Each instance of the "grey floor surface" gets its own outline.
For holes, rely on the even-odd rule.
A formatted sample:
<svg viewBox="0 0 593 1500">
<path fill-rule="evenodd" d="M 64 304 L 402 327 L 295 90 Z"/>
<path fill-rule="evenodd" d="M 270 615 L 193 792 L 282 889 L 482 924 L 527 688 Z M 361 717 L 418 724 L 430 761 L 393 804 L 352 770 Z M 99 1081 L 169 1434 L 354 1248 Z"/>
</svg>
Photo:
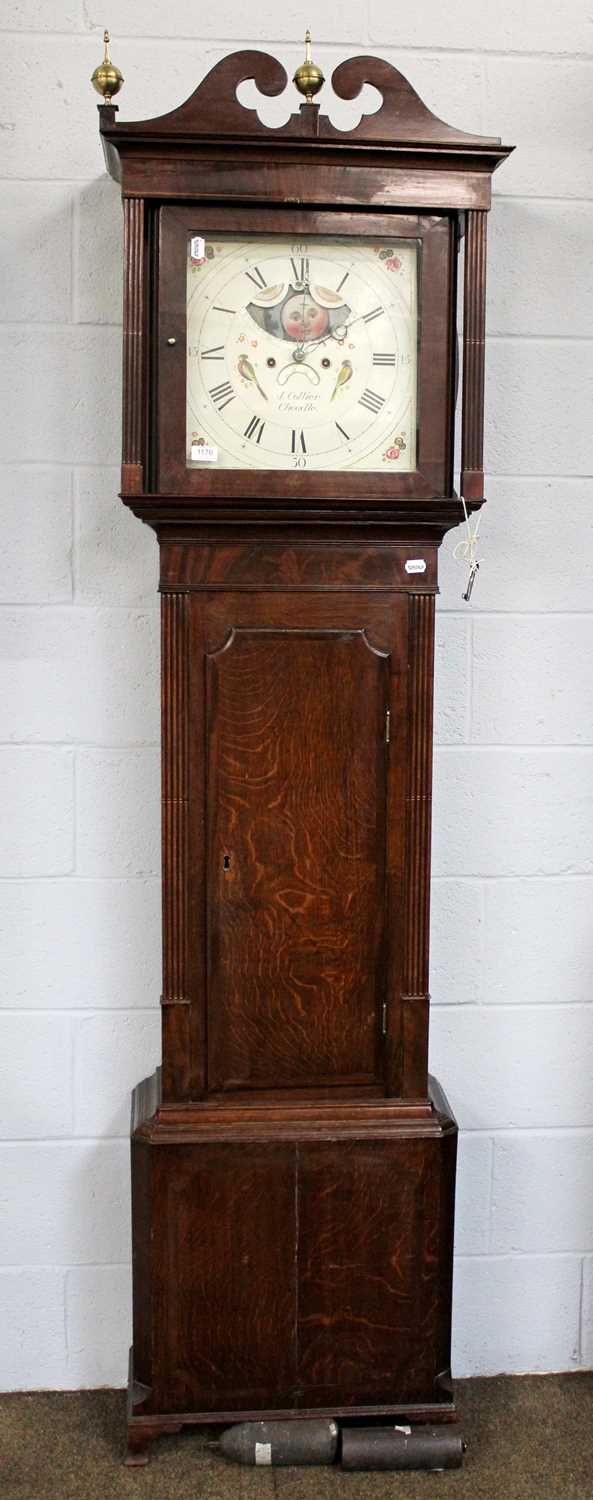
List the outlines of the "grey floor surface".
<svg viewBox="0 0 593 1500">
<path fill-rule="evenodd" d="M 455 1391 L 469 1448 L 463 1471 L 435 1474 L 346 1474 L 337 1469 L 247 1469 L 228 1464 L 217 1453 L 214 1430 L 194 1429 L 156 1442 L 148 1468 L 124 1469 L 125 1400 L 122 1392 L 41 1393 L 0 1396 L 0 1494 L 3 1500 L 118 1500 L 132 1496 L 140 1500 L 288 1500 L 450 1500 L 584 1500 L 593 1500 L 593 1373 L 561 1376 L 499 1378 L 458 1382 Z"/>
</svg>

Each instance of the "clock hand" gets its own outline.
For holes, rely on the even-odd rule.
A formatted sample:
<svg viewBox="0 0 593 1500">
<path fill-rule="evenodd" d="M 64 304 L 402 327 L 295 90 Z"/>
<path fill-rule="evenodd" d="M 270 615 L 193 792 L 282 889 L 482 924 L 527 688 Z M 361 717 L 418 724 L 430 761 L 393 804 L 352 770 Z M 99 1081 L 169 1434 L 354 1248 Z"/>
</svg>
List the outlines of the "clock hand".
<svg viewBox="0 0 593 1500">
<path fill-rule="evenodd" d="M 350 322 L 339 326 L 341 331 L 341 338 L 338 338 L 336 333 L 331 332 L 318 339 L 305 342 L 302 346 L 303 351 L 309 352 L 309 350 L 316 347 L 320 347 L 331 339 L 332 340 L 338 342 L 348 333 L 356 322 L 363 320 L 366 314 L 361 314 L 350 320 Z"/>
<path fill-rule="evenodd" d="M 240 374 L 246 379 L 255 383 L 257 389 L 263 398 L 267 401 L 268 397 L 258 381 L 256 373 L 254 368 L 247 356 L 241 355 L 238 361 L 238 369 Z"/>
<path fill-rule="evenodd" d="M 336 342 L 340 342 L 334 333 L 329 333 L 317 339 L 306 342 L 299 346 L 299 353 L 300 357 L 314 349 L 319 348 L 331 340 Z M 341 325 L 343 335 L 348 331 L 351 325 Z"/>
<path fill-rule="evenodd" d="M 333 401 L 339 389 L 349 381 L 352 377 L 353 371 L 353 367 L 350 360 L 344 360 L 339 370 L 332 395 L 330 399 Z"/>
<path fill-rule="evenodd" d="M 298 346 L 304 350 L 305 317 L 305 305 L 308 288 L 305 284 L 303 287 L 303 296 L 301 318 L 301 322 L 303 338 L 302 345 Z"/>
</svg>

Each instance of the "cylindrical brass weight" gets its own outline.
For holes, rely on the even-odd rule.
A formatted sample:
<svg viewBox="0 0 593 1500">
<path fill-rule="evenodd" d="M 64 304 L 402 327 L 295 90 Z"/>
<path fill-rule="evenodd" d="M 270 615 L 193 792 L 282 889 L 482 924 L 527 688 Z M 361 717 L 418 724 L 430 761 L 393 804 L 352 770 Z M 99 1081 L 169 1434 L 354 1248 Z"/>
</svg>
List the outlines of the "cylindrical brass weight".
<svg viewBox="0 0 593 1500">
<path fill-rule="evenodd" d="M 236 1425 L 224 1431 L 220 1439 L 220 1448 L 225 1457 L 245 1465 L 270 1466 L 292 1466 L 329 1465 L 333 1463 L 337 1454 L 338 1428 L 334 1420 L 298 1420 L 249 1422 Z"/>
<path fill-rule="evenodd" d="M 453 1426 L 405 1428 L 346 1428 L 342 1429 L 341 1450 L 342 1468 L 346 1470 L 442 1470 L 462 1467 L 465 1446 L 462 1437 Z"/>
</svg>

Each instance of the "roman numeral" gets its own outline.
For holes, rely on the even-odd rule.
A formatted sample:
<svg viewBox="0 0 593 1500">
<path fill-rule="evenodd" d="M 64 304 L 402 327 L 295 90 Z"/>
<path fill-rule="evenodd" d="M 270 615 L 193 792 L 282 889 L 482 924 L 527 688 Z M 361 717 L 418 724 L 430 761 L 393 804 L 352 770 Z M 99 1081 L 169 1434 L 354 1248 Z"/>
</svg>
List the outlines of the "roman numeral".
<svg viewBox="0 0 593 1500">
<path fill-rule="evenodd" d="M 372 358 L 372 363 L 376 366 L 395 366 L 396 361 L 396 357 L 395 353 L 391 354 L 373 353 Z"/>
<path fill-rule="evenodd" d="M 335 425 L 338 431 L 348 443 L 350 441 L 349 436 L 337 421 Z"/>
<path fill-rule="evenodd" d="M 222 360 L 224 357 L 224 345 L 219 346 L 214 346 L 210 349 L 201 351 L 201 356 L 202 360 Z"/>
<path fill-rule="evenodd" d="M 365 389 L 364 393 L 359 400 L 359 404 L 368 409 L 374 414 L 378 413 L 384 403 L 385 399 L 369 389 Z"/>
<path fill-rule="evenodd" d="M 244 436 L 250 439 L 254 439 L 259 445 L 265 425 L 265 421 L 253 415 L 244 432 Z"/>
<path fill-rule="evenodd" d="M 235 398 L 235 393 L 230 382 L 226 381 L 221 383 L 215 387 L 210 389 L 209 393 L 219 412 Z"/>
<path fill-rule="evenodd" d="M 364 315 L 362 320 L 367 324 L 373 321 L 373 320 L 384 313 L 384 309 L 380 306 L 368 313 Z"/>
<path fill-rule="evenodd" d="M 259 267 L 254 266 L 252 271 L 246 271 L 246 275 L 256 286 L 258 290 L 264 289 L 267 285 L 264 277 Z"/>
<path fill-rule="evenodd" d="M 349 276 L 349 272 L 346 272 L 336 289 L 336 293 L 339 293 L 344 285 Z"/>
<path fill-rule="evenodd" d="M 224 313 L 231 315 L 234 315 L 235 310 L 229 309 L 228 308 L 216 305 L 214 305 L 212 310 Z"/>
<path fill-rule="evenodd" d="M 298 436 L 296 430 L 292 430 L 292 437 L 291 450 L 293 454 L 299 452 L 299 446 L 303 454 L 307 452 L 304 433 L 302 430 Z"/>
<path fill-rule="evenodd" d="M 295 259 L 291 257 L 291 264 L 295 281 L 304 285 L 308 283 L 310 274 L 308 257 L 301 257 L 298 266 Z"/>
</svg>

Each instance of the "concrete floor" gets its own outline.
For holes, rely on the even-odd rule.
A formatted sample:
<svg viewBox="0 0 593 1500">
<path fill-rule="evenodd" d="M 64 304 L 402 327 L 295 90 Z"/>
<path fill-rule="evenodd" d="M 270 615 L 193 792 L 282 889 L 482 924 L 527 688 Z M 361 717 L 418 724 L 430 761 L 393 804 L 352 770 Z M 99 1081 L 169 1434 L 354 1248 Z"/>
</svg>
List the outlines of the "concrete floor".
<svg viewBox="0 0 593 1500">
<path fill-rule="evenodd" d="M 160 1439 L 154 1446 L 148 1468 L 123 1468 L 125 1401 L 122 1391 L 0 1395 L 0 1494 L 3 1500 L 119 1500 L 124 1497 L 146 1500 L 276 1500 L 424 1500 L 580 1500 L 593 1500 L 593 1374 L 558 1376 L 486 1379 L 457 1382 L 456 1390 L 463 1428 L 469 1447 L 463 1471 L 434 1474 L 346 1474 L 337 1469 L 246 1469 L 224 1462 L 213 1443 L 215 1430 L 191 1429 L 178 1436 Z"/>
</svg>

